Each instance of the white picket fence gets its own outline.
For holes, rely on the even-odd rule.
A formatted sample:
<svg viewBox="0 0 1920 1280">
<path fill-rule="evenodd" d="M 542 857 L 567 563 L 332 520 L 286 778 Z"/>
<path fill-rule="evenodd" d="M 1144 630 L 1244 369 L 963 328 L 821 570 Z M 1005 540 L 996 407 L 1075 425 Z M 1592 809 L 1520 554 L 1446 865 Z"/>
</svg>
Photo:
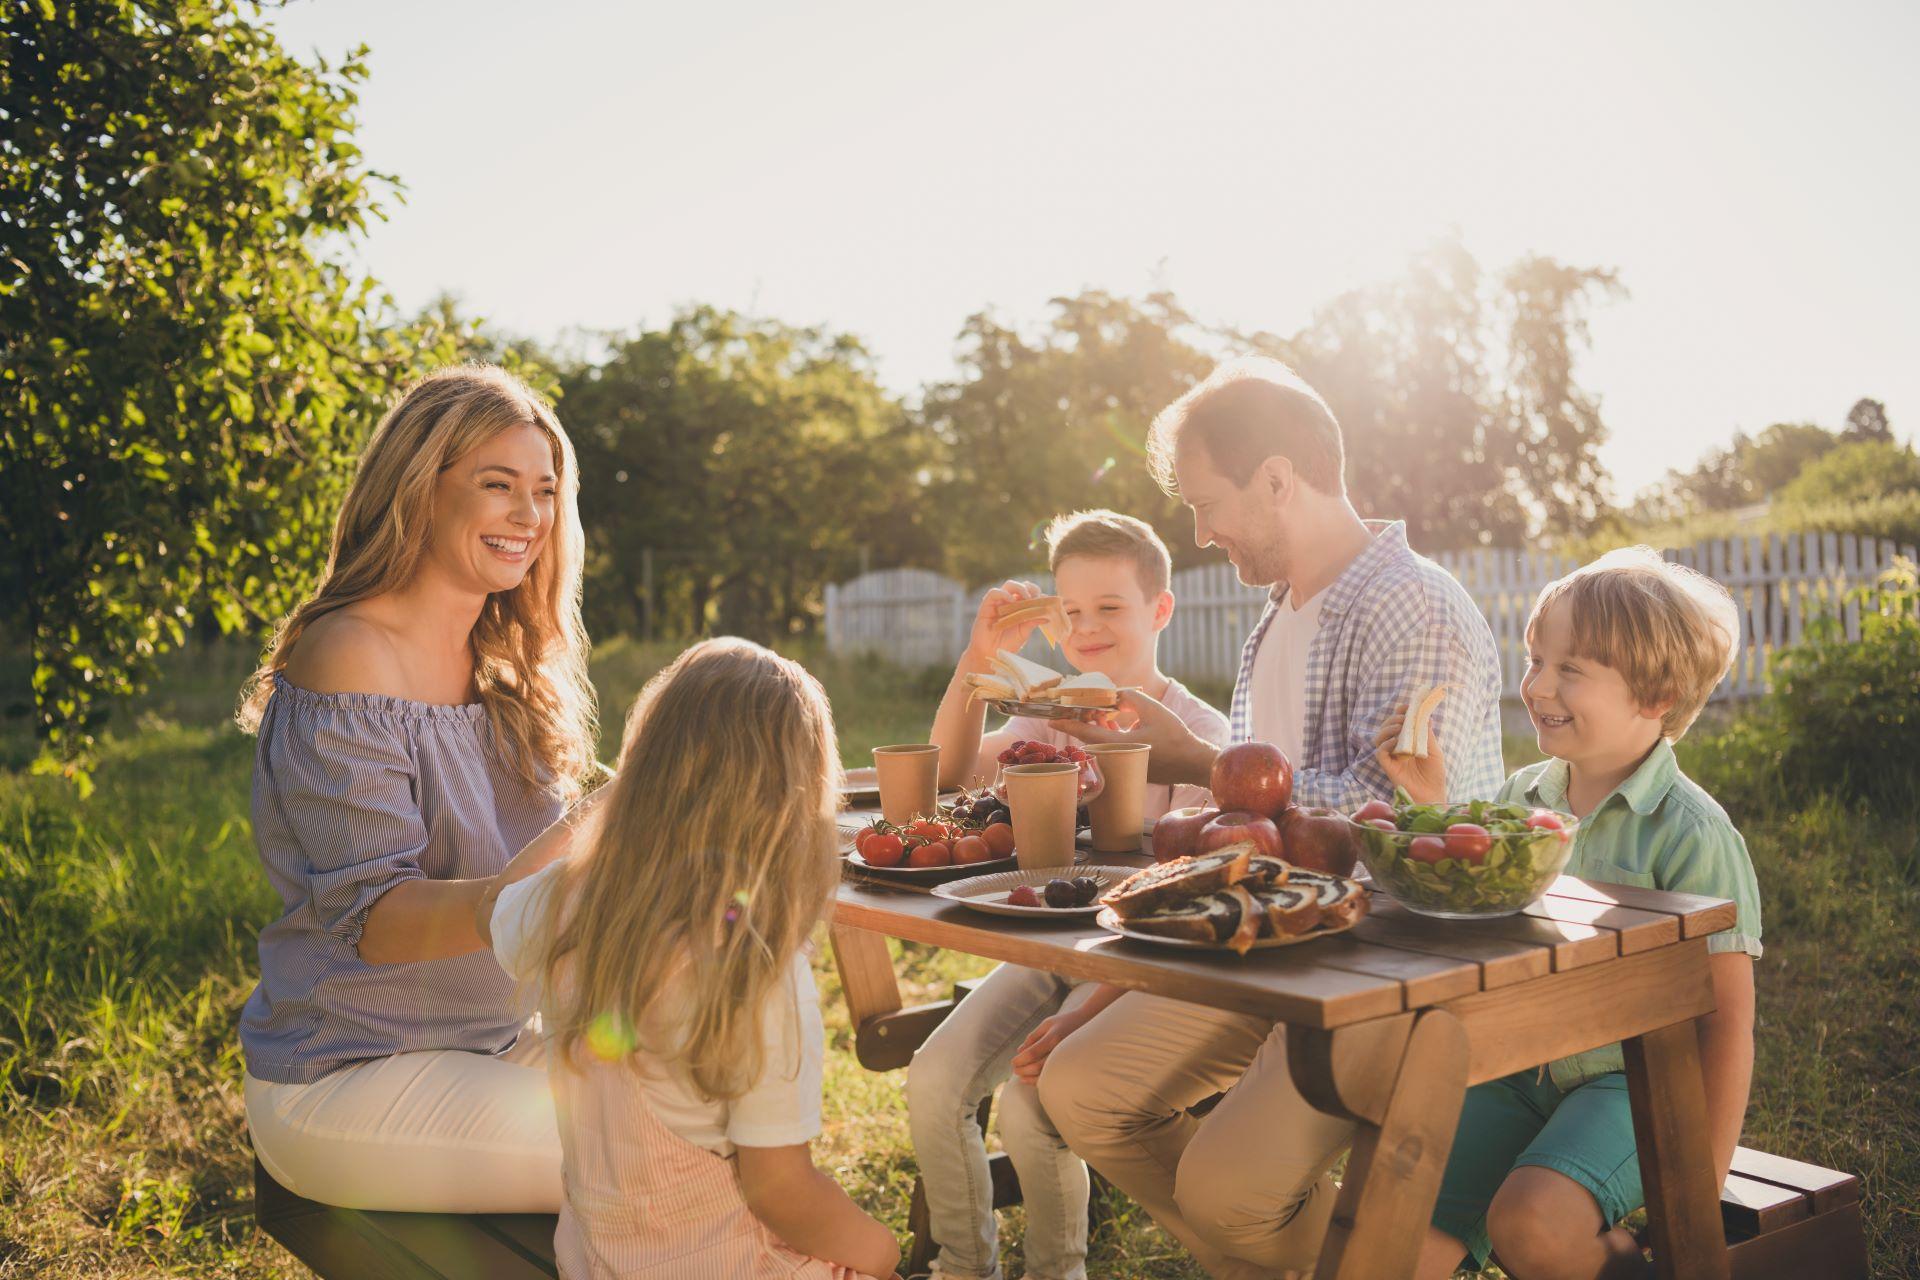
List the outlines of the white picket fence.
<svg viewBox="0 0 1920 1280">
<path fill-rule="evenodd" d="M 1663 551 L 1666 558 L 1692 567 L 1728 586 L 1741 613 L 1742 636 L 1734 667 L 1715 697 L 1748 697 L 1765 689 L 1770 654 L 1800 641 L 1809 618 L 1830 610 L 1852 586 L 1872 582 L 1899 556 L 1916 559 L 1915 548 L 1851 534 L 1731 537 Z M 835 654 L 864 653 L 904 666 L 947 665 L 958 659 L 986 586 L 970 590 L 932 571 L 900 568 L 874 572 L 826 590 L 825 629 L 829 650 Z M 1240 585 L 1231 566 L 1223 563 L 1179 571 L 1172 580 L 1178 606 L 1160 644 L 1162 670 L 1184 680 L 1232 680 L 1243 642 L 1260 616 L 1266 592 Z M 1489 622 L 1500 652 L 1506 693 L 1515 697 L 1525 665 L 1524 623 L 1540 587 L 1576 567 L 1573 559 L 1526 550 L 1484 549 L 1442 553 L 1435 558 L 1464 585 Z M 1850 638 L 1859 636 L 1858 605 L 1847 604 L 1844 621 Z M 1044 662 L 1044 641 L 1036 636 L 1025 652 Z"/>
</svg>

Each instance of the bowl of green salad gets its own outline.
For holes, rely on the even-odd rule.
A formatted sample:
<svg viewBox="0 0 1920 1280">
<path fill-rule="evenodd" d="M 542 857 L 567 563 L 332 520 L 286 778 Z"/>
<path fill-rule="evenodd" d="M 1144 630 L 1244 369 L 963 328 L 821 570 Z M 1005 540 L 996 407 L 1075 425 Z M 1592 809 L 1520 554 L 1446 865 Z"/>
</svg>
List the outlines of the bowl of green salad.
<svg viewBox="0 0 1920 1280">
<path fill-rule="evenodd" d="M 1453 804 L 1415 804 L 1401 791 L 1393 803 L 1376 799 L 1355 812 L 1349 820 L 1356 830 L 1361 858 L 1376 885 L 1413 912 L 1446 919 L 1486 919 L 1516 914 L 1539 899 L 1568 864 L 1578 822 L 1570 815 L 1531 806 L 1482 800 Z"/>
</svg>

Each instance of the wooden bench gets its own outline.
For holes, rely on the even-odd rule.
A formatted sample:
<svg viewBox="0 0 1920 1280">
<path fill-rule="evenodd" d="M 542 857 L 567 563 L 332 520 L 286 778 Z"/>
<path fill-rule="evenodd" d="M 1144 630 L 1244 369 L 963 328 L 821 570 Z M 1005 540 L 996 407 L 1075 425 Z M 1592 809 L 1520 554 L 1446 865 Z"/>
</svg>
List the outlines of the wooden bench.
<svg viewBox="0 0 1920 1280">
<path fill-rule="evenodd" d="M 263 1230 L 324 1280 L 557 1280 L 553 1242 L 556 1217 L 539 1214 L 462 1215 L 351 1210 L 320 1204 L 300 1197 L 277 1183 L 255 1160 L 256 1220 Z"/>
<path fill-rule="evenodd" d="M 1826 1280 L 1866 1280 L 1867 1266 L 1858 1177 L 1743 1147 L 1737 1150 L 1731 1173 L 1722 1192 L 1721 1208 L 1734 1280 L 1796 1280 L 1817 1275 Z M 856 1057 L 868 1070 L 887 1071 L 908 1065 L 915 1050 L 979 981 L 957 982 L 951 999 L 865 1018 L 856 1029 Z M 936 1247 L 928 1232 L 928 1213 L 923 1183 L 915 1177 L 908 1222 L 913 1241 L 902 1274 L 927 1270 Z M 1021 1203 L 1020 1186 L 1009 1157 L 1003 1151 L 989 1156 L 995 1210 Z M 980 1108 L 979 1119 L 984 1133 L 992 1104 L 989 1098 Z M 1211 1109 L 1217 1097 L 1194 1108 L 1199 1114 Z"/>
</svg>

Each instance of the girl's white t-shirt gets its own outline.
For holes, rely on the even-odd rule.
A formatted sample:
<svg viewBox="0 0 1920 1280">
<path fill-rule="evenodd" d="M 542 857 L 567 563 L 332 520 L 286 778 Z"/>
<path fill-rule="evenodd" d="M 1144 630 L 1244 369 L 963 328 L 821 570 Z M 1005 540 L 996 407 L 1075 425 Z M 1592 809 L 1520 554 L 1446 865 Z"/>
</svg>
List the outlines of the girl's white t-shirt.
<svg viewBox="0 0 1920 1280">
<path fill-rule="evenodd" d="M 773 989 L 761 1020 L 763 1051 L 761 1075 L 746 1092 L 730 1100 L 706 1100 L 682 1069 L 648 1051 L 648 1046 L 670 1046 L 679 1040 L 688 1010 L 671 1011 L 640 1032 L 637 1051 L 614 1067 L 636 1073 L 649 1110 L 674 1133 L 724 1158 L 737 1146 L 776 1147 L 805 1143 L 820 1135 L 824 1032 L 817 993 L 805 949 L 790 962 L 786 982 Z M 538 974 L 528 972 L 535 964 L 533 937 L 544 920 L 546 898 L 558 882 L 562 864 L 557 863 L 504 889 L 497 898 L 491 924 L 494 953 L 504 972 L 532 990 L 544 1013 L 553 998 Z M 571 1114 L 560 1121 L 578 1131 L 621 1123 L 618 1116 Z M 573 1070 L 554 1045 L 548 1055 L 549 1071 Z M 576 1050 L 580 1062 L 600 1069 L 588 1046 Z"/>
<path fill-rule="evenodd" d="M 1172 711 L 1200 738 L 1224 746 L 1230 735 L 1230 725 L 1226 716 L 1193 694 L 1175 679 L 1170 681 L 1160 701 Z M 1210 793 L 1204 788 L 1190 785 L 1149 784 L 1145 791 L 1143 818 L 1153 822 L 1175 808 L 1211 805 Z M 1055 747 L 1063 747 L 1076 741 L 1047 721 L 1032 717 L 1010 717 L 1005 727 L 1015 738 L 1042 742 Z"/>
</svg>

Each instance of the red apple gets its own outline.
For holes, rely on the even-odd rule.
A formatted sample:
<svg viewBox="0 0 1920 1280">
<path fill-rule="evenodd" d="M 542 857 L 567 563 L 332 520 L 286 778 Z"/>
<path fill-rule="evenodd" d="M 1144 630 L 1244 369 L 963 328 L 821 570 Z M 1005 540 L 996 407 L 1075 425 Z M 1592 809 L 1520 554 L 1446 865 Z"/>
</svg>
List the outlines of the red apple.
<svg viewBox="0 0 1920 1280">
<path fill-rule="evenodd" d="M 1341 876 L 1350 876 L 1358 858 L 1357 839 L 1346 817 L 1333 809 L 1293 806 L 1288 808 L 1277 823 L 1288 861 L 1302 867 L 1324 871 Z"/>
<path fill-rule="evenodd" d="M 1244 742 L 1227 747 L 1218 754 L 1211 770 L 1210 787 L 1214 801 L 1224 812 L 1245 811 L 1276 820 L 1290 802 L 1293 778 L 1292 766 L 1278 746 L 1263 742 Z"/>
<path fill-rule="evenodd" d="M 1279 858 L 1287 857 L 1279 830 L 1272 820 L 1260 814 L 1239 811 L 1221 813 L 1206 824 L 1200 831 L 1196 853 L 1203 854 L 1241 841 L 1253 841 L 1256 853 Z"/>
<path fill-rule="evenodd" d="M 1219 809 L 1208 807 L 1188 807 L 1171 811 L 1155 821 L 1152 836 L 1152 850 L 1156 862 L 1170 861 L 1178 857 L 1191 855 L 1198 851 L 1198 839 L 1201 829 L 1220 813 Z"/>
</svg>

